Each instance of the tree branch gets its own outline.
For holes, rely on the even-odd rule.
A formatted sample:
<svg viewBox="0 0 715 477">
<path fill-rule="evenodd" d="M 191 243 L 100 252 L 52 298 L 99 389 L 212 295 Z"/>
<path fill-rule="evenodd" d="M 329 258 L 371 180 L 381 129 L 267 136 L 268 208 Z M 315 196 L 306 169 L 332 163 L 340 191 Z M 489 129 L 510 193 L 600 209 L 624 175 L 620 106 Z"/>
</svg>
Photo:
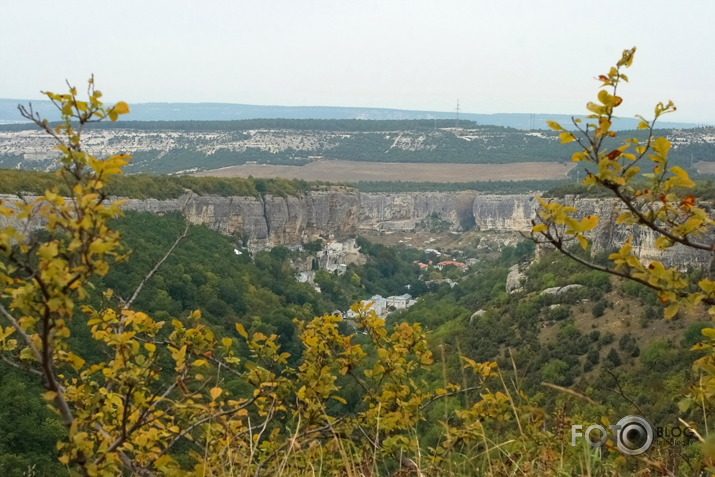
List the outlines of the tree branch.
<svg viewBox="0 0 715 477">
<path fill-rule="evenodd" d="M 183 239 L 187 237 L 190 224 L 187 222 L 183 232 L 175 241 L 166 253 L 155 265 L 142 280 L 129 300 L 123 304 L 124 308 L 131 309 L 131 307 L 145 285 L 159 269 L 163 263 L 167 260 L 174 250 Z"/>
<path fill-rule="evenodd" d="M 5 355 L 1 356 L 0 355 L 0 359 L 8 365 L 22 371 L 31 373 L 39 376 L 43 376 L 42 372 L 38 370 L 23 366 L 18 363 L 8 359 Z"/>
<path fill-rule="evenodd" d="M 61 387 L 57 381 L 51 366 L 43 360 L 44 353 L 40 351 L 30 337 L 15 318 L 10 314 L 4 306 L 0 303 L 0 312 L 7 320 L 11 322 L 32 352 L 36 359 L 42 366 L 43 370 L 41 373 L 47 382 L 46 387 L 55 393 L 54 401 L 66 426 L 69 427 L 75 419 L 67 402 L 64 398 L 63 391 Z"/>
<path fill-rule="evenodd" d="M 686 237 L 680 237 L 672 233 L 668 230 L 659 226 L 653 221 L 648 219 L 634 204 L 632 200 L 625 196 L 617 185 L 607 181 L 598 180 L 602 185 L 612 191 L 621 202 L 625 204 L 629 211 L 633 213 L 638 219 L 640 224 L 664 236 L 672 241 L 695 249 L 713 252 L 715 251 L 715 244 L 707 244 L 691 241 Z"/>
<path fill-rule="evenodd" d="M 581 264 L 589 268 L 623 278 L 634 281 L 647 287 L 659 292 L 664 290 L 664 289 L 650 283 L 646 280 L 633 276 L 627 273 L 592 263 L 574 254 L 564 247 L 563 241 L 556 239 L 545 231 L 540 233 L 546 238 L 545 242 L 534 240 L 540 244 L 549 244 L 556 248 L 561 253 Z M 707 296 L 702 298 L 702 303 L 712 306 L 715 305 L 715 298 Z M 667 290 L 674 293 L 680 298 L 685 298 L 690 294 L 680 291 Z"/>
</svg>

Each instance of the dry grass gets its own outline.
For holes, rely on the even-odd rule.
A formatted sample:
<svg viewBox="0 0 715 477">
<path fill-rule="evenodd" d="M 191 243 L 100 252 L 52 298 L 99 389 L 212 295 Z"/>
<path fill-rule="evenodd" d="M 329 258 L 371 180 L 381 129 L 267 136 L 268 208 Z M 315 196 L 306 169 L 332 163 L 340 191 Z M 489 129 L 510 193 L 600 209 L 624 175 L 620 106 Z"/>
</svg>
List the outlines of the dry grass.
<svg viewBox="0 0 715 477">
<path fill-rule="evenodd" d="M 535 162 L 504 164 L 445 164 L 423 163 L 390 163 L 332 160 L 318 160 L 302 166 L 264 165 L 257 164 L 233 166 L 197 173 L 196 176 L 230 177 L 253 177 L 268 178 L 279 177 L 312 181 L 346 182 L 369 181 L 445 182 L 499 181 L 540 180 L 563 179 L 575 165 L 552 162 Z"/>
</svg>

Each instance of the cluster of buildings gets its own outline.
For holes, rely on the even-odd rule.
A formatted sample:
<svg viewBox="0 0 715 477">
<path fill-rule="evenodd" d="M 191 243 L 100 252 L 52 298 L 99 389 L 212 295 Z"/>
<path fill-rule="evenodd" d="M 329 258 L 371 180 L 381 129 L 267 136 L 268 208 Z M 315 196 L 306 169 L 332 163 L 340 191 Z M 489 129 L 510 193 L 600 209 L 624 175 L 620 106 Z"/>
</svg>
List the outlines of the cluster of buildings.
<svg viewBox="0 0 715 477">
<path fill-rule="evenodd" d="M 386 298 L 379 295 L 373 295 L 370 299 L 361 301 L 361 303 L 364 307 L 371 303 L 371 309 L 375 311 L 377 315 L 382 316 L 394 311 L 408 308 L 416 303 L 410 294 L 405 293 L 404 295 L 390 296 Z M 357 314 L 351 310 L 349 310 L 343 315 L 349 318 L 354 318 Z"/>
</svg>

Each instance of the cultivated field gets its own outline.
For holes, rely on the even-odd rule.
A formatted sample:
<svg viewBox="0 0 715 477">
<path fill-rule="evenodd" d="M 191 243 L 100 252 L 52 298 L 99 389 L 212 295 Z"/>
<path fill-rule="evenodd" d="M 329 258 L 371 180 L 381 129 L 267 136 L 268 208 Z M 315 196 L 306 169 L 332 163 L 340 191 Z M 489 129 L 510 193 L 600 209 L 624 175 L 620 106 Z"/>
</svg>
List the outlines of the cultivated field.
<svg viewBox="0 0 715 477">
<path fill-rule="evenodd" d="M 701 161 L 694 164 L 698 173 L 705 174 L 715 174 L 715 162 L 707 162 Z"/>
<path fill-rule="evenodd" d="M 439 182 L 506 181 L 563 179 L 575 165 L 551 162 L 533 162 L 506 164 L 445 164 L 423 163 L 390 163 L 332 160 L 318 160 L 303 166 L 262 165 L 256 164 L 234 166 L 196 173 L 197 176 L 274 178 L 279 177 L 311 181 L 346 182 L 370 181 Z"/>
</svg>

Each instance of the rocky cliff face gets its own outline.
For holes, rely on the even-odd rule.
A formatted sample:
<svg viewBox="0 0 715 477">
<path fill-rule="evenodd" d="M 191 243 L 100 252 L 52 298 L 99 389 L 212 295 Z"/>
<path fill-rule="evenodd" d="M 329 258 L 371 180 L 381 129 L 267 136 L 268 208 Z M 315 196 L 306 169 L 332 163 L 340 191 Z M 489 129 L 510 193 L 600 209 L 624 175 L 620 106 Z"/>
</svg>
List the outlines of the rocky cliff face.
<svg viewBox="0 0 715 477">
<path fill-rule="evenodd" d="M 358 228 L 362 229 L 392 231 L 411 231 L 427 220 L 433 217 L 449 223 L 452 231 L 461 231 L 470 227 L 475 223 L 472 208 L 477 196 L 476 192 L 468 191 L 463 192 L 391 193 L 360 193 L 360 208 Z"/>
<path fill-rule="evenodd" d="M 538 203 L 532 195 L 524 194 L 516 195 L 480 195 L 475 198 L 472 210 L 476 227 L 480 230 L 507 231 L 525 232 L 531 229 L 531 220 L 534 216 Z"/>
<path fill-rule="evenodd" d="M 643 227 L 634 228 L 623 225 L 615 225 L 617 219 L 623 210 L 615 200 L 566 197 L 565 202 L 578 208 L 582 217 L 595 214 L 600 216 L 600 222 L 591 234 L 594 253 L 607 252 L 620 247 L 631 235 L 633 236 L 632 245 L 635 253 L 645 261 L 658 260 L 670 265 L 678 265 L 684 267 L 708 268 L 713 257 L 710 252 L 694 250 L 678 244 L 662 252 L 656 247 L 655 242 L 658 235 L 651 230 Z M 710 236 L 707 240 L 712 242 L 715 238 Z"/>
<path fill-rule="evenodd" d="M 461 231 L 472 226 L 481 231 L 524 233 L 531 229 L 531 220 L 537 213 L 538 202 L 530 195 L 483 195 L 472 192 L 394 193 L 360 193 L 350 188 L 328 188 L 320 191 L 311 191 L 300 197 L 287 197 L 267 196 L 263 198 L 239 197 L 186 196 L 176 200 L 164 201 L 153 200 L 143 201 L 130 200 L 125 208 L 158 213 L 180 209 L 191 223 L 206 225 L 223 233 L 244 238 L 255 246 L 268 246 L 303 243 L 321 236 L 341 239 L 351 237 L 366 230 L 410 232 L 434 217 L 448 223 L 452 231 Z M 620 246 L 632 233 L 634 250 L 645 260 L 661 260 L 667 263 L 685 266 L 708 267 L 712 258 L 710 253 L 696 251 L 677 245 L 662 253 L 655 246 L 656 234 L 650 230 L 636 229 L 614 224 L 621 211 L 616 202 L 611 200 L 567 197 L 566 202 L 578 208 L 583 215 L 598 214 L 602 219 L 591 235 L 594 252 L 608 252 Z"/>
<path fill-rule="evenodd" d="M 129 200 L 124 209 L 162 213 L 179 210 L 191 223 L 205 225 L 224 234 L 235 236 L 253 245 L 267 247 L 284 244 L 301 244 L 315 239 L 320 236 L 342 238 L 355 236 L 357 229 L 360 199 L 358 192 L 353 189 L 335 187 L 316 191 L 310 191 L 301 196 L 226 197 L 186 195 L 178 199 L 165 201 L 151 200 Z"/>
<path fill-rule="evenodd" d="M 531 230 L 531 220 L 536 214 L 538 203 L 531 195 L 483 195 L 472 192 L 394 193 L 362 193 L 348 187 L 326 187 L 297 196 L 229 197 L 187 195 L 171 200 L 128 200 L 125 209 L 161 214 L 178 210 L 192 223 L 205 225 L 227 235 L 231 235 L 254 247 L 271 247 L 277 245 L 295 245 L 314 240 L 319 237 L 341 239 L 353 237 L 365 230 L 409 232 L 436 219 L 449 226 L 453 232 L 474 227 L 483 232 L 509 232 L 515 235 Z M 592 234 L 594 252 L 607 252 L 619 246 L 633 233 L 633 247 L 644 260 L 657 259 L 684 266 L 708 267 L 712 258 L 710 253 L 694 251 L 681 246 L 672 247 L 662 254 L 655 245 L 656 234 L 648 230 L 634 229 L 621 225 L 614 225 L 620 211 L 616 202 L 610 200 L 567 197 L 566 202 L 577 207 L 583 215 L 598 214 L 602 219 Z M 7 217 L 0 217 L 0 226 L 13 225 Z"/>
</svg>

